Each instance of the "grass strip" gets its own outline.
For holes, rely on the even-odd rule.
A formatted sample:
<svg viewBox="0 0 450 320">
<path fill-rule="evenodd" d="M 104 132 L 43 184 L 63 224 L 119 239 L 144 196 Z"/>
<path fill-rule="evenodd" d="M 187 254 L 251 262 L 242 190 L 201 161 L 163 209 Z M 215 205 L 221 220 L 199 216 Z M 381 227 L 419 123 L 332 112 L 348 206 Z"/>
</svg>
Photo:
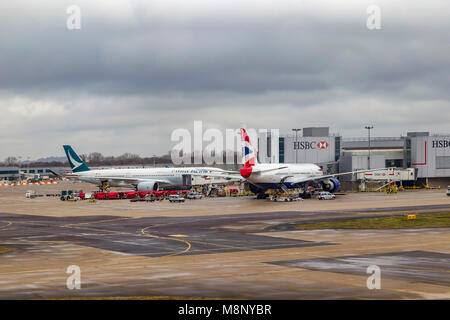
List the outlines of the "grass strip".
<svg viewBox="0 0 450 320">
<path fill-rule="evenodd" d="M 334 229 L 402 229 L 425 228 L 445 228 L 450 227 L 450 212 L 445 213 L 417 214 L 415 220 L 407 220 L 406 215 L 389 216 L 389 217 L 352 219 L 324 222 L 296 225 L 296 230 Z"/>
</svg>

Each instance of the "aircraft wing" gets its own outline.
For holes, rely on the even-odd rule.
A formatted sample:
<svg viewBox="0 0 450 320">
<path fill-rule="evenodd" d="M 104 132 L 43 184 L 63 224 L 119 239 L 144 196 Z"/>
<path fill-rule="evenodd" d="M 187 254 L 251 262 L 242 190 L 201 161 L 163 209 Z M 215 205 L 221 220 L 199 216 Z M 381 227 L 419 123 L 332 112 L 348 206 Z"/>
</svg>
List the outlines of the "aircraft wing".
<svg viewBox="0 0 450 320">
<path fill-rule="evenodd" d="M 76 178 L 81 177 L 77 174 L 69 173 L 68 174 L 64 174 L 63 177 L 66 178 Z"/>
<path fill-rule="evenodd" d="M 119 183 L 122 182 L 129 184 L 137 185 L 138 184 L 142 182 L 156 182 L 162 186 L 168 185 L 172 185 L 173 183 L 167 180 L 161 179 L 154 179 L 138 178 L 116 177 L 101 177 L 102 180 L 106 181 Z M 210 177 L 214 177 L 223 178 L 229 180 L 245 180 L 242 178 L 243 177 L 224 174 L 210 173 L 204 174 L 206 173 L 188 173 L 187 175 L 195 176 Z"/>
<path fill-rule="evenodd" d="M 371 169 L 369 170 L 360 170 L 348 172 L 333 174 L 328 175 L 316 176 L 308 177 L 300 179 L 292 178 L 292 176 L 286 176 L 284 181 L 282 178 L 282 182 L 289 182 L 292 184 L 301 184 L 307 182 L 319 182 L 326 179 L 340 177 L 338 176 L 353 174 L 368 172 L 377 171 L 382 169 Z"/>
<path fill-rule="evenodd" d="M 275 171 L 283 169 L 288 168 L 287 166 L 280 166 L 282 167 L 268 169 L 254 170 L 252 170 L 252 174 L 257 174 L 264 173 L 268 172 Z"/>
<path fill-rule="evenodd" d="M 73 179 L 80 178 L 80 175 L 71 173 L 67 173 L 59 176 L 67 179 Z"/>
<path fill-rule="evenodd" d="M 62 177 L 62 175 L 57 173 L 57 172 L 54 171 L 50 169 L 47 170 L 53 174 L 58 177 Z"/>
<path fill-rule="evenodd" d="M 218 170 L 216 171 L 220 173 L 235 174 L 240 174 L 240 173 L 239 171 L 227 170 Z"/>
<path fill-rule="evenodd" d="M 219 171 L 219 173 L 187 173 L 187 175 L 196 176 L 200 176 L 205 178 L 210 177 L 214 177 L 221 178 L 229 180 L 235 180 L 244 181 L 245 179 L 239 175 L 233 174 L 229 174 L 226 171 L 222 173 L 222 171 Z M 236 172 L 228 171 L 234 173 Z"/>
</svg>

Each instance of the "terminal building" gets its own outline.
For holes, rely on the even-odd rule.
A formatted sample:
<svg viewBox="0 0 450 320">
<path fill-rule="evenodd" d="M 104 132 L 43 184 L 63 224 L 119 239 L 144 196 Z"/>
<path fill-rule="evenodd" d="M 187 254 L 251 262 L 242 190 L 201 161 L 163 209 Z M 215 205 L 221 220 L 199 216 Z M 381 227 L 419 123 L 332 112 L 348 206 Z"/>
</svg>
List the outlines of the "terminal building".
<svg viewBox="0 0 450 320">
<path fill-rule="evenodd" d="M 408 140 L 407 148 L 408 154 L 408 165 L 418 169 L 417 177 L 423 179 L 446 179 L 450 177 L 450 135 L 431 135 L 428 133 L 409 133 L 407 138 Z"/>
<path fill-rule="evenodd" d="M 338 173 L 338 165 L 341 149 L 341 138 L 339 135 L 329 134 L 329 127 L 314 127 L 312 128 L 303 128 L 300 133 L 295 134 L 281 135 L 278 138 L 278 144 L 272 142 L 271 132 L 260 134 L 258 140 L 258 160 L 262 163 L 314 163 L 322 167 L 325 173 Z"/>
<path fill-rule="evenodd" d="M 18 167 L 0 167 L 0 181 L 15 181 L 19 179 L 20 177 L 20 172 Z"/>
<path fill-rule="evenodd" d="M 414 182 L 419 184 L 442 185 L 450 184 L 450 135 L 434 135 L 427 132 L 409 132 L 406 136 L 394 137 L 376 137 L 370 139 L 370 153 L 368 137 L 354 138 L 347 138 L 337 134 L 330 134 L 328 127 L 300 128 L 296 132 L 279 136 L 276 144 L 270 132 L 258 135 L 258 160 L 263 163 L 314 163 L 322 167 L 325 174 L 380 168 L 396 168 L 399 172 L 403 169 L 413 168 L 414 176 Z M 356 181 L 361 177 L 357 175 L 347 175 L 340 177 L 341 181 Z"/>
<path fill-rule="evenodd" d="M 5 182 L 15 182 L 30 179 L 38 179 L 44 177 L 54 178 L 64 173 L 70 172 L 70 168 L 56 167 L 22 168 L 15 166 L 14 167 L 10 166 L 11 167 L 0 167 L 0 181 Z"/>
</svg>

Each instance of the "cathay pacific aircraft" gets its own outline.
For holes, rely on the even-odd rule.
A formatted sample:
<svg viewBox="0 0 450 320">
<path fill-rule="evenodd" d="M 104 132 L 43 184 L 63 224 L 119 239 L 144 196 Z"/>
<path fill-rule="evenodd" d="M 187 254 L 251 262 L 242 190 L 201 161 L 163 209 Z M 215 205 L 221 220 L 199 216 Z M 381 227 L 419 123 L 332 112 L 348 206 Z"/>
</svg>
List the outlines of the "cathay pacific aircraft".
<svg viewBox="0 0 450 320">
<path fill-rule="evenodd" d="M 110 186 L 117 186 L 121 187 L 132 186 L 138 191 L 155 191 L 160 188 L 169 187 L 185 187 L 191 185 L 191 176 L 214 177 L 223 178 L 229 180 L 243 180 L 240 176 L 231 174 L 234 172 L 211 167 L 191 167 L 169 168 L 141 168 L 131 169 L 125 168 L 103 169 L 91 170 L 81 158 L 77 154 L 70 145 L 64 145 L 63 147 L 72 170 L 72 174 L 67 177 L 75 177 L 82 181 L 98 185 L 101 189 L 106 183 Z"/>
</svg>

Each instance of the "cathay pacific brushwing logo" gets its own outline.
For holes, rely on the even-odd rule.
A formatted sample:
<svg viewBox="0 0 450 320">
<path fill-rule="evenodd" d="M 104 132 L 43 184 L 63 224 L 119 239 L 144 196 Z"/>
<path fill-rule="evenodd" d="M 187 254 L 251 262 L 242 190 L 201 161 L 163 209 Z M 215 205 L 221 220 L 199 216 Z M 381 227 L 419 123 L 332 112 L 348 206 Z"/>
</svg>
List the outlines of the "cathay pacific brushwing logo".
<svg viewBox="0 0 450 320">
<path fill-rule="evenodd" d="M 71 162 L 73 166 L 72 170 L 73 169 L 74 170 L 81 166 L 82 164 L 83 166 L 83 163 L 75 160 L 71 154 L 71 152 L 72 151 L 68 150 L 68 155 Z"/>
</svg>

